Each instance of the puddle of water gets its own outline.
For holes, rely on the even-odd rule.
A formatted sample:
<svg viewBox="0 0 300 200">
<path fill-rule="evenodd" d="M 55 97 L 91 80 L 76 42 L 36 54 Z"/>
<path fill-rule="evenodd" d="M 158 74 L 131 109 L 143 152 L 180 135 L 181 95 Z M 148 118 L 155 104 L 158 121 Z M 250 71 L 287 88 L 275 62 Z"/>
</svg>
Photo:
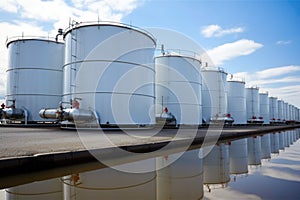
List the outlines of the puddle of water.
<svg viewBox="0 0 300 200">
<path fill-rule="evenodd" d="M 180 157 L 176 154 L 172 154 L 117 166 L 118 170 L 107 168 L 83 172 L 77 172 L 69 175 L 12 187 L 5 190 L 0 190 L 0 200 L 5 199 L 5 192 L 8 199 L 29 199 L 33 200 L 60 199 L 66 200 L 107 199 L 145 199 L 154 200 L 177 199 L 244 199 L 300 199 L 299 189 L 300 185 L 300 140 L 296 141 L 298 131 L 288 131 L 280 133 L 269 134 L 237 140 L 224 144 L 216 145 L 208 155 L 202 159 L 204 148 L 186 152 Z M 128 171 L 148 171 L 145 173 L 128 173 Z"/>
</svg>

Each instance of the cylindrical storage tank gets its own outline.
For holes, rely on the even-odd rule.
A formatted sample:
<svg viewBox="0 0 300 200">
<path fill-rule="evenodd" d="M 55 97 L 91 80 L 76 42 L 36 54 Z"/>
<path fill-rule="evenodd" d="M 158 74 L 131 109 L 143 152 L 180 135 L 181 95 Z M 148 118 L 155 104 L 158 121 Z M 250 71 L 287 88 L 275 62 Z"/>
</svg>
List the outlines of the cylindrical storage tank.
<svg viewBox="0 0 300 200">
<path fill-rule="evenodd" d="M 286 105 L 284 101 L 283 102 L 283 122 L 287 121 L 286 120 L 286 114 L 287 116 L 286 111 Z"/>
<path fill-rule="evenodd" d="M 247 138 L 248 160 L 248 164 L 251 165 L 260 165 L 261 163 L 261 138 L 256 136 L 254 137 Z"/>
<path fill-rule="evenodd" d="M 285 120 L 289 120 L 289 107 L 287 102 L 284 103 L 285 115 Z"/>
<path fill-rule="evenodd" d="M 294 106 L 292 106 L 292 113 L 293 119 L 295 122 L 296 118 L 296 107 Z"/>
<path fill-rule="evenodd" d="M 212 117 L 222 116 L 227 115 L 227 101 L 226 82 L 227 74 L 222 68 L 208 67 L 203 67 L 201 68 L 202 78 L 202 113 L 203 119 L 206 123 L 210 123 L 209 122 Z"/>
<path fill-rule="evenodd" d="M 199 158 L 199 153 L 202 154 L 202 149 L 198 150 L 187 151 L 182 155 L 178 159 L 178 155 L 174 154 L 168 156 L 160 157 L 156 158 L 156 165 L 158 170 L 156 172 L 157 177 L 156 180 L 156 200 L 175 199 L 202 199 L 204 194 L 203 187 L 203 167 L 202 158 Z"/>
<path fill-rule="evenodd" d="M 204 184 L 224 184 L 230 181 L 229 164 L 230 160 L 229 159 L 229 150 L 228 145 L 223 144 L 219 144 L 214 146 L 209 153 L 205 156 L 203 160 Z M 208 147 L 203 147 L 206 148 L 210 148 Z"/>
<path fill-rule="evenodd" d="M 278 116 L 278 108 L 277 97 L 269 97 L 269 108 L 270 118 L 270 122 L 274 123 L 277 122 Z"/>
<path fill-rule="evenodd" d="M 278 120 L 277 118 L 278 122 L 283 122 L 284 118 L 283 108 L 284 106 L 284 102 L 282 100 L 278 100 L 277 104 L 278 102 Z"/>
<path fill-rule="evenodd" d="M 259 104 L 260 102 L 259 111 L 260 114 L 258 115 L 263 118 L 264 122 L 263 124 L 268 124 L 270 123 L 269 112 L 269 101 L 268 94 L 267 92 L 265 93 L 259 93 Z"/>
<path fill-rule="evenodd" d="M 109 167 L 107 168 L 66 176 L 61 179 L 63 184 L 64 200 L 78 200 L 101 199 L 109 200 L 124 199 L 144 199 L 151 200 L 155 199 L 156 193 L 156 182 L 155 163 L 155 159 L 149 159 L 147 160 L 139 161 L 118 166 L 118 169 L 114 169 Z M 141 173 L 135 173 L 125 172 L 127 169 L 131 171 L 134 169 L 145 169 L 145 172 Z M 123 168 L 125 171 L 118 170 Z M 149 169 L 149 172 L 146 171 Z"/>
<path fill-rule="evenodd" d="M 245 86 L 245 82 L 243 81 L 228 80 L 227 83 L 227 106 L 228 112 L 234 120 L 233 124 L 246 124 L 247 122 L 246 109 L 246 101 Z"/>
<path fill-rule="evenodd" d="M 247 142 L 247 138 L 243 138 L 245 139 L 242 139 L 231 141 L 231 143 L 229 147 L 230 165 L 230 174 L 243 174 L 248 173 L 248 161 Z"/>
<path fill-rule="evenodd" d="M 280 150 L 284 150 L 285 144 L 284 134 L 285 133 L 281 132 L 279 134 L 279 148 Z"/>
<path fill-rule="evenodd" d="M 271 135 L 271 153 L 279 153 L 279 133 L 274 133 L 272 134 Z"/>
<path fill-rule="evenodd" d="M 176 55 L 163 55 L 155 58 L 156 80 L 156 116 L 161 115 L 164 111 L 165 107 L 176 119 L 176 123 L 178 124 L 197 125 L 202 124 L 202 108 L 201 101 L 202 77 L 200 71 L 201 65 L 201 61 L 197 59 L 191 57 Z"/>
<path fill-rule="evenodd" d="M 27 123 L 33 122 L 54 121 L 50 119 L 44 119 L 39 116 L 39 112 L 42 108 L 49 107 L 57 107 L 61 101 L 62 89 L 62 83 L 63 75 L 62 70 L 64 55 L 64 44 L 51 39 L 37 38 L 28 38 L 23 37 L 15 39 L 7 41 L 7 46 L 9 54 L 8 62 L 7 77 L 6 106 L 10 106 L 14 100 L 16 108 L 24 109 L 28 112 Z"/>
<path fill-rule="evenodd" d="M 64 75 L 63 102 L 71 102 L 64 105 L 66 108 L 71 107 L 71 103 L 78 99 L 81 109 L 96 111 L 100 118 L 100 123 L 110 125 L 148 125 L 155 124 L 155 98 L 154 87 L 155 71 L 153 59 L 156 42 L 154 38 L 148 33 L 140 29 L 131 26 L 118 23 L 104 22 L 98 23 L 78 23 L 70 27 L 65 31 L 64 36 L 66 46 L 65 59 L 63 70 Z"/>
<path fill-rule="evenodd" d="M 289 110 L 288 108 L 289 116 L 289 120 L 293 120 L 292 111 L 292 106 L 293 105 L 289 104 Z"/>
<path fill-rule="evenodd" d="M 299 113 L 299 108 L 295 107 L 296 121 L 299 122 L 299 116 L 300 118 Z"/>
<path fill-rule="evenodd" d="M 61 182 L 59 178 L 55 178 L 53 179 L 46 180 L 44 181 L 40 181 L 22 185 L 9 188 L 5 190 L 6 192 L 6 200 L 54 200 L 52 199 L 58 200 L 62 200 L 63 198 L 62 186 Z"/>
<path fill-rule="evenodd" d="M 270 159 L 271 157 L 271 141 L 270 136 L 271 138 L 270 134 L 265 134 L 261 136 L 261 158 L 264 159 Z"/>
<path fill-rule="evenodd" d="M 260 117 L 259 114 L 259 88 L 255 87 L 250 87 L 252 88 L 246 88 L 246 103 L 247 119 L 258 119 Z"/>
</svg>

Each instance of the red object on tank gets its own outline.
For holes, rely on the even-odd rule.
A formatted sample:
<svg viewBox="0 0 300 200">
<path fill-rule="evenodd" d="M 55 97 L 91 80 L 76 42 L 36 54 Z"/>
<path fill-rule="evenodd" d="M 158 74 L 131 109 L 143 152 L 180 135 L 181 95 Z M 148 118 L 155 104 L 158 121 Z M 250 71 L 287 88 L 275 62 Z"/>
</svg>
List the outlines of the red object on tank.
<svg viewBox="0 0 300 200">
<path fill-rule="evenodd" d="M 166 106 L 164 109 L 165 114 L 166 113 L 168 113 L 168 108 Z"/>
</svg>

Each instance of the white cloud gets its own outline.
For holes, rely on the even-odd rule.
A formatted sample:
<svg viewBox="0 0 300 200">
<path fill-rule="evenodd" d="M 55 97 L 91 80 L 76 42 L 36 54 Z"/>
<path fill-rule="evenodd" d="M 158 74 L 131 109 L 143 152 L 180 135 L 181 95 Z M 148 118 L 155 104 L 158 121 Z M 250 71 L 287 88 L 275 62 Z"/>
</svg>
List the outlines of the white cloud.
<svg viewBox="0 0 300 200">
<path fill-rule="evenodd" d="M 53 0 L 49 1 L 39 0 L 0 0 L 0 12 L 8 12 L 15 15 L 15 20 L 9 22 L 2 18 L 0 24 L 0 42 L 1 46 L 0 51 L 0 98 L 4 96 L 6 84 L 6 71 L 8 55 L 7 49 L 4 45 L 7 38 L 8 37 L 25 35 L 23 36 L 55 36 L 58 28 L 68 28 L 70 18 L 79 22 L 92 21 L 97 21 L 99 16 L 100 21 L 115 21 L 120 22 L 123 17 L 127 15 L 143 3 L 145 1 L 133 0 L 104 0 L 100 1 L 96 0 L 74 0 L 70 1 L 62 0 Z"/>
<path fill-rule="evenodd" d="M 296 82 L 300 82 L 300 80 L 298 76 L 293 75 L 294 72 L 300 72 L 300 66 L 297 66 L 291 65 L 289 66 L 284 66 L 271 68 L 260 71 L 254 72 L 255 73 L 244 72 L 236 73 L 235 75 L 246 77 L 247 84 L 252 85 L 256 85 L 260 86 L 272 83 L 285 83 Z"/>
<path fill-rule="evenodd" d="M 239 33 L 244 32 L 245 29 L 243 27 L 239 27 L 227 29 L 224 29 L 218 25 L 210 25 L 202 28 L 201 33 L 203 36 L 208 38 L 213 37 L 219 37 L 230 34 Z"/>
<path fill-rule="evenodd" d="M 227 43 L 214 48 L 207 51 L 208 55 L 216 66 L 222 65 L 224 61 L 230 60 L 240 56 L 243 56 L 248 55 L 252 53 L 263 46 L 262 44 L 254 42 L 253 40 L 242 39 L 231 43 Z"/>
<path fill-rule="evenodd" d="M 277 41 L 276 44 L 279 45 L 286 45 L 291 44 L 292 41 L 288 40 L 287 41 L 279 40 L 281 41 Z"/>
<path fill-rule="evenodd" d="M 293 73 L 300 72 L 300 66 L 295 66 L 284 66 L 272 68 L 252 73 L 246 72 L 235 73 L 236 76 L 241 76 L 246 78 L 246 86 L 258 86 L 264 91 L 268 91 L 270 96 L 275 96 L 280 98 L 289 103 L 300 107 L 300 80 L 298 76 Z M 279 87 L 273 85 L 277 83 L 283 83 L 286 85 Z"/>
<path fill-rule="evenodd" d="M 292 66 L 285 66 L 273 68 L 268 69 L 258 72 L 257 72 L 256 76 L 257 74 L 259 78 L 266 78 L 273 77 L 290 73 L 300 71 L 300 66 L 296 66 L 290 65 Z"/>
<path fill-rule="evenodd" d="M 293 85 L 281 87 L 274 88 L 268 87 L 270 88 L 265 88 L 268 92 L 269 90 L 269 96 L 274 96 L 278 97 L 288 103 L 294 105 L 299 108 L 300 108 L 300 86 L 298 83 L 297 85 Z"/>
<path fill-rule="evenodd" d="M 17 0 L 1 0 L 0 5 L 0 10 L 2 10 L 13 13 L 17 13 L 18 9 L 18 5 Z"/>
</svg>

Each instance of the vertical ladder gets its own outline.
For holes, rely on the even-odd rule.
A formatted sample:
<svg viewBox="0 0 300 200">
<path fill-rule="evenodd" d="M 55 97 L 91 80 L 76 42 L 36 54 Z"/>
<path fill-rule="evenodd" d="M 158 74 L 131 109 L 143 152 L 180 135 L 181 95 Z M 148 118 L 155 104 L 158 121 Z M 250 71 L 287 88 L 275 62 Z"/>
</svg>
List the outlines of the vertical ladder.
<svg viewBox="0 0 300 200">
<path fill-rule="evenodd" d="M 15 95 L 13 95 L 12 99 L 16 99 L 17 92 L 18 92 L 19 76 L 19 70 L 18 68 L 20 64 L 20 47 L 21 49 L 20 45 L 21 41 L 17 41 L 19 42 L 16 42 L 17 47 L 16 48 L 15 54 L 16 58 L 15 60 L 16 60 L 14 64 L 13 62 L 13 66 L 11 66 L 13 69 L 13 80 L 14 78 L 13 93 Z"/>
<path fill-rule="evenodd" d="M 71 51 L 70 70 L 70 97 L 73 101 L 74 97 L 73 95 L 75 92 L 76 88 L 76 84 L 77 66 L 77 59 L 78 61 L 77 52 L 77 29 L 73 29 L 70 34 L 71 34 Z"/>
<path fill-rule="evenodd" d="M 221 113 L 221 102 L 222 100 L 221 89 L 225 89 L 223 87 L 225 86 L 221 83 L 223 83 L 221 79 L 222 79 L 221 69 L 217 69 L 218 71 L 217 70 L 218 85 L 218 89 L 217 87 L 218 91 L 218 98 L 219 96 L 218 101 L 218 110 L 216 114 L 219 114 L 217 115 L 222 116 L 220 115 L 225 113 Z"/>
</svg>

